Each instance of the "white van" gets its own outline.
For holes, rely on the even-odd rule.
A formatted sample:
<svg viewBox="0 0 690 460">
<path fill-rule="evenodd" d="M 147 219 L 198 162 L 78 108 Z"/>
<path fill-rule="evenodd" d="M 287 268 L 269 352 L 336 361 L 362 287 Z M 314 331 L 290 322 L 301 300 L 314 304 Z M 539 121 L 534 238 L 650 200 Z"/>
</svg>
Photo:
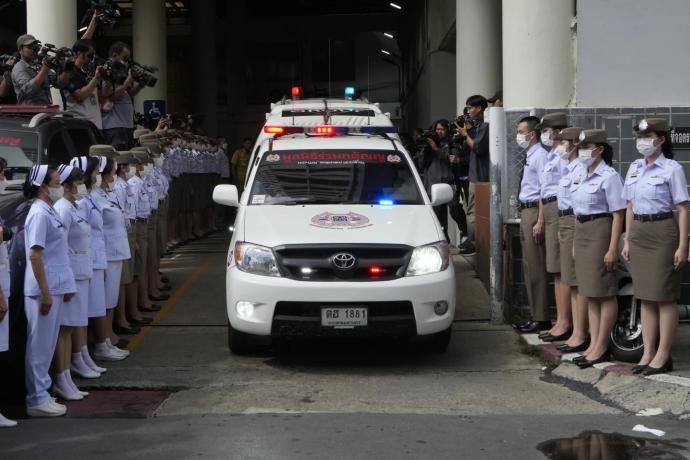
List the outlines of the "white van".
<svg viewBox="0 0 690 460">
<path fill-rule="evenodd" d="M 242 198 L 233 185 L 218 185 L 212 197 L 218 204 L 239 207 L 228 254 L 226 280 L 229 348 L 237 354 L 251 352 L 256 336 L 286 337 L 305 336 L 389 336 L 393 337 L 430 336 L 433 348 L 444 351 L 448 345 L 455 308 L 455 275 L 444 234 L 431 208 L 452 200 L 453 192 L 448 184 L 434 185 L 429 200 L 411 159 L 398 140 L 390 136 L 395 129 L 390 126 L 339 127 L 328 125 L 310 127 L 266 125 L 263 132 L 274 134 L 258 145 L 256 165 L 251 169 Z"/>
</svg>

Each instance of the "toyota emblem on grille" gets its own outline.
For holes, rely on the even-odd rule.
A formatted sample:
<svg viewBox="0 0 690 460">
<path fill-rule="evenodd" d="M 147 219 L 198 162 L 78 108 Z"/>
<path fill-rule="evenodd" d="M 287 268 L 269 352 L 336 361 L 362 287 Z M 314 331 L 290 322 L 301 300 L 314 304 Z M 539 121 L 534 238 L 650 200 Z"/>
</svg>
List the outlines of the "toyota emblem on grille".
<svg viewBox="0 0 690 460">
<path fill-rule="evenodd" d="M 333 256 L 331 260 L 332 265 L 336 268 L 340 270 L 350 270 L 355 266 L 356 262 L 356 257 L 349 253 L 338 253 Z"/>
</svg>

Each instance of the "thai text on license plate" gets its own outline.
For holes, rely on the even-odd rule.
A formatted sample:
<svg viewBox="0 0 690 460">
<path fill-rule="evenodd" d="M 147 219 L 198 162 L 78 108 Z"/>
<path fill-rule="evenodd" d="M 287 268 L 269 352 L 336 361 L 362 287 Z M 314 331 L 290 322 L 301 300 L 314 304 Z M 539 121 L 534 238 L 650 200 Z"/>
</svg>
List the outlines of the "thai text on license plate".
<svg viewBox="0 0 690 460">
<path fill-rule="evenodd" d="M 360 326 L 367 326 L 368 322 L 368 308 L 364 307 L 326 307 L 321 309 L 321 325 L 336 328 L 352 328 Z"/>
</svg>

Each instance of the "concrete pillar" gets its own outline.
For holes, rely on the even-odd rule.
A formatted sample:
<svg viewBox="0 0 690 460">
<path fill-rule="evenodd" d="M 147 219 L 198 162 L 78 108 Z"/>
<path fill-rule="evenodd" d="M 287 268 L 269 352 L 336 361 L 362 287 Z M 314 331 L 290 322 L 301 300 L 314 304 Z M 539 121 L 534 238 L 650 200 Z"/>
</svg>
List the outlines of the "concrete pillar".
<svg viewBox="0 0 690 460">
<path fill-rule="evenodd" d="M 133 53 L 133 59 L 142 64 L 154 66 L 159 69 L 156 75 L 158 82 L 154 88 L 145 88 L 135 97 L 135 110 L 143 112 L 143 104 L 145 100 L 161 100 L 166 101 L 167 97 L 167 24 L 165 0 L 142 0 L 133 2 L 133 23 L 132 27 Z"/>
<path fill-rule="evenodd" d="M 488 98 L 502 88 L 502 41 L 501 0 L 456 0 L 456 46 L 457 114 L 461 114 L 467 98 L 472 95 L 479 94 Z"/>
<path fill-rule="evenodd" d="M 244 1 L 233 1 L 228 3 L 228 16 L 226 21 L 228 25 L 225 31 L 226 45 L 226 64 L 228 68 L 227 74 L 228 102 L 228 116 L 231 124 L 226 128 L 229 143 L 233 149 L 238 148 L 244 136 L 254 136 L 256 128 L 253 122 L 248 122 L 247 77 L 246 69 L 247 65 L 247 38 L 250 32 Z"/>
<path fill-rule="evenodd" d="M 27 27 L 27 33 L 33 35 L 43 43 L 47 43 L 52 44 L 58 47 L 66 46 L 71 47 L 77 39 L 77 13 L 76 0 L 63 0 L 59 1 L 51 0 L 26 0 Z M 52 88 L 52 93 L 53 103 L 61 105 L 62 101 L 59 90 Z"/>
<path fill-rule="evenodd" d="M 203 82 L 203 84 L 195 85 L 194 106 L 194 113 L 203 116 L 203 128 L 206 134 L 212 136 L 217 136 L 218 123 L 216 65 L 216 21 L 215 0 L 196 0 L 192 5 L 193 40 L 195 53 L 194 77 L 196 82 Z"/>
<path fill-rule="evenodd" d="M 574 60 L 571 24 L 574 14 L 574 0 L 503 0 L 503 61 L 504 103 L 506 107 L 563 107 L 569 105 L 574 93 Z"/>
</svg>

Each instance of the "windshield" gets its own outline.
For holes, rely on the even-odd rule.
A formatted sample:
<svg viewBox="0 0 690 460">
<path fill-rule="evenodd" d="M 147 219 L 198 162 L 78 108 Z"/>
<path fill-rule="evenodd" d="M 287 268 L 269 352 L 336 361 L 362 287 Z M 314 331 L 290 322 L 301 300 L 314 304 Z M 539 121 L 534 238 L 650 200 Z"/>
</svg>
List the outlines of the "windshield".
<svg viewBox="0 0 690 460">
<path fill-rule="evenodd" d="M 423 200 L 409 164 L 402 153 L 394 151 L 378 150 L 294 150 L 268 153 L 264 155 L 257 171 L 251 190 L 249 205 L 258 205 L 326 204 L 330 203 L 347 204 L 423 204 Z"/>
<path fill-rule="evenodd" d="M 22 184 L 29 170 L 37 158 L 38 138 L 36 133 L 28 132 L 0 130 L 0 157 L 7 161 L 7 167 L 4 173 L 10 184 Z"/>
</svg>

